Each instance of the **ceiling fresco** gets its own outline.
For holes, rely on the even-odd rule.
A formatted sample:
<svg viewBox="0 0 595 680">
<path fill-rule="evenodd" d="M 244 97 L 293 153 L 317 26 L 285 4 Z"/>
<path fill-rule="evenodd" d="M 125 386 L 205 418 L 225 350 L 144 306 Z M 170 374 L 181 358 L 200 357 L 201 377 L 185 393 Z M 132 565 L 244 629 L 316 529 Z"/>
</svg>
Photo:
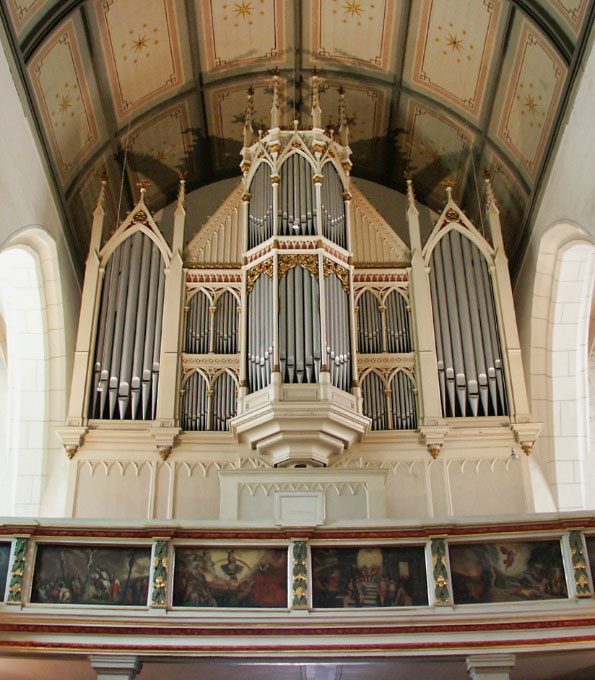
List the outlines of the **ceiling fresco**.
<svg viewBox="0 0 595 680">
<path fill-rule="evenodd" d="M 595 15 L 595 0 L 0 0 L 2 17 L 31 100 L 44 145 L 82 260 L 88 246 L 90 218 L 102 175 L 107 175 L 107 221 L 112 229 L 133 205 L 140 182 L 148 182 L 147 199 L 155 212 L 174 199 L 179 175 L 185 176 L 189 190 L 238 174 L 247 91 L 253 87 L 256 127 L 268 127 L 273 72 L 282 75 L 282 125 L 310 125 L 310 77 L 319 74 L 324 126 L 338 129 L 339 88 L 345 92 L 355 175 L 403 191 L 405 173 L 412 173 L 418 200 L 439 211 L 444 201 L 444 179 L 456 181 L 454 192 L 467 214 L 481 225 L 482 173 L 489 172 L 500 205 L 509 257 L 517 255 L 532 203 L 554 145 L 561 114 Z"/>
</svg>

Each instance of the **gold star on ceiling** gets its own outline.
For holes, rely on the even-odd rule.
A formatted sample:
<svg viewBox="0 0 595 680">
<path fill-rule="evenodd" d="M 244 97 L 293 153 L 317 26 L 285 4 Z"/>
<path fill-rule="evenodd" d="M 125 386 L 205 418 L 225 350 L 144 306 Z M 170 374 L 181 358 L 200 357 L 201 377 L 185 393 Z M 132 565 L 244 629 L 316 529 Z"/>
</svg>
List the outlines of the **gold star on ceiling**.
<svg viewBox="0 0 595 680">
<path fill-rule="evenodd" d="M 458 38 L 458 35 L 456 34 L 449 33 L 449 37 L 445 39 L 447 47 L 451 47 L 453 52 L 455 51 L 460 52 L 464 49 L 463 44 L 463 40 Z"/>
<path fill-rule="evenodd" d="M 252 15 L 253 9 L 253 2 L 245 2 L 245 0 L 242 0 L 241 4 L 239 3 L 235 3 L 235 9 L 233 10 L 236 16 L 236 18 L 240 17 L 243 19 Z"/>
<path fill-rule="evenodd" d="M 535 116 L 537 112 L 538 104 L 535 100 L 533 96 L 527 95 L 525 97 L 525 101 L 523 105 L 532 116 Z"/>
<path fill-rule="evenodd" d="M 69 95 L 63 95 L 59 104 L 59 111 L 61 114 L 65 114 L 72 105 L 72 97 Z"/>
<path fill-rule="evenodd" d="M 132 41 L 132 48 L 133 52 L 142 52 L 143 49 L 149 46 L 149 42 L 150 42 L 149 38 L 145 35 L 140 35 L 139 33 L 138 38 Z"/>
<path fill-rule="evenodd" d="M 343 7 L 345 14 L 349 14 L 352 18 L 356 16 L 360 17 L 365 10 L 362 6 L 362 3 L 357 0 L 347 0 Z"/>
</svg>

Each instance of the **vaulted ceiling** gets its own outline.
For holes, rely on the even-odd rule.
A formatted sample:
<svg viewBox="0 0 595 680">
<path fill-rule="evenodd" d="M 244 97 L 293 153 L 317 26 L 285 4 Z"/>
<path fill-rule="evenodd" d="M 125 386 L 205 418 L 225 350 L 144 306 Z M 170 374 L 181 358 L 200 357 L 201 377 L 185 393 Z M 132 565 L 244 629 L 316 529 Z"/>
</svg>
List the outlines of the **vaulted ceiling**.
<svg viewBox="0 0 595 680">
<path fill-rule="evenodd" d="M 271 73 L 278 68 L 283 78 L 283 124 L 309 123 L 309 80 L 315 68 L 323 80 L 322 104 L 324 125 L 337 127 L 339 86 L 344 88 L 350 122 L 354 174 L 402 190 L 404 171 L 412 172 L 418 199 L 437 210 L 445 200 L 441 181 L 448 177 L 456 181 L 455 196 L 471 218 L 480 221 L 478 209 L 483 170 L 490 173 L 502 211 L 509 257 L 518 251 L 529 212 L 558 132 L 559 123 L 595 13 L 595 0 L 0 0 L 3 17 L 57 185 L 82 254 L 87 250 L 90 220 L 102 174 L 108 173 L 107 209 L 111 226 L 130 208 L 140 180 L 149 179 L 148 202 L 155 211 L 174 199 L 179 173 L 186 173 L 189 189 L 238 173 L 246 93 L 253 86 L 257 125 L 268 127 Z"/>
</svg>

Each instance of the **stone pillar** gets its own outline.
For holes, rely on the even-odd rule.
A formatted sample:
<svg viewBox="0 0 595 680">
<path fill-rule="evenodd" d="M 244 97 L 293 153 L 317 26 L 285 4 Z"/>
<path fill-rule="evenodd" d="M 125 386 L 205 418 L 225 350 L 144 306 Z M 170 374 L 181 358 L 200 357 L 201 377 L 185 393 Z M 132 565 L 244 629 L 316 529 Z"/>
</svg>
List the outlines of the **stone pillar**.
<svg viewBox="0 0 595 680">
<path fill-rule="evenodd" d="M 510 680 L 510 674 L 515 664 L 515 656 L 511 654 L 483 654 L 468 656 L 466 660 L 466 669 L 468 674 L 472 680 Z"/>
<path fill-rule="evenodd" d="M 133 680 L 140 671 L 142 665 L 138 657 L 134 656 L 104 654 L 106 655 L 97 655 L 91 656 L 91 664 L 97 675 L 97 680 Z"/>
</svg>

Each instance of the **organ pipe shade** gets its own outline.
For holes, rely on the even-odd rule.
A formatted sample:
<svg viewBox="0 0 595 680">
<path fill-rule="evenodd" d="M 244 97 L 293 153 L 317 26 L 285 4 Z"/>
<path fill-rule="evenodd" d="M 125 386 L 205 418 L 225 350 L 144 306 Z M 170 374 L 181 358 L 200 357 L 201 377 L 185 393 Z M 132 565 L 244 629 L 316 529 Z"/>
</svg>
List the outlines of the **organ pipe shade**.
<svg viewBox="0 0 595 680">
<path fill-rule="evenodd" d="M 390 293 L 385 300 L 386 313 L 386 346 L 385 351 L 391 353 L 408 353 L 412 351 L 411 335 L 409 313 L 407 310 L 407 302 L 404 296 L 395 290 Z"/>
<path fill-rule="evenodd" d="M 327 238 L 343 248 L 347 247 L 345 208 L 343 196 L 343 186 L 337 170 L 332 163 L 329 162 L 324 165 L 322 170 L 323 180 L 321 190 L 321 207 L 323 235 Z"/>
<path fill-rule="evenodd" d="M 382 352 L 382 319 L 380 309 L 380 303 L 374 294 L 369 291 L 365 291 L 359 298 L 358 307 L 358 337 L 359 351 L 362 353 L 378 353 Z"/>
<path fill-rule="evenodd" d="M 283 383 L 318 383 L 321 362 L 320 306 L 319 281 L 306 269 L 300 266 L 294 266 L 279 280 L 279 349 L 280 367 Z"/>
<path fill-rule="evenodd" d="M 250 186 L 250 196 L 248 226 L 248 247 L 253 248 L 269 238 L 273 236 L 273 191 L 271 181 L 271 171 L 270 166 L 266 163 L 261 163 L 257 169 L 252 179 Z"/>
<path fill-rule="evenodd" d="M 327 355 L 326 360 L 329 367 L 331 382 L 334 386 L 347 391 L 351 389 L 351 361 L 350 338 L 349 307 L 349 297 L 343 286 L 341 279 L 335 274 L 331 272 L 325 282 L 326 311 Z"/>
<path fill-rule="evenodd" d="M 403 371 L 398 371 L 391 380 L 390 385 L 390 392 L 392 421 L 392 428 L 396 430 L 417 429 L 417 409 L 413 383 L 409 376 Z"/>
<path fill-rule="evenodd" d="M 223 354 L 232 354 L 237 352 L 238 316 L 238 305 L 236 297 L 230 292 L 226 291 L 217 299 L 214 323 L 214 335 L 213 352 Z"/>
<path fill-rule="evenodd" d="M 181 425 L 183 430 L 190 431 L 203 431 L 207 429 L 208 399 L 208 390 L 207 383 L 203 376 L 197 372 L 193 372 L 184 385 L 184 392 L 182 398 L 182 402 Z"/>
<path fill-rule="evenodd" d="M 261 274 L 255 282 L 252 290 L 248 297 L 248 313 L 247 362 L 247 378 L 249 391 L 254 392 L 270 385 L 273 356 L 273 296 L 273 283 L 267 274 Z"/>
<path fill-rule="evenodd" d="M 430 279 L 440 391 L 444 416 L 480 416 L 507 415 L 508 409 L 499 332 L 491 278 L 486 260 L 477 246 L 456 230 L 451 230 L 434 248 L 431 258 Z"/>
<path fill-rule="evenodd" d="M 210 304 L 209 298 L 200 290 L 190 299 L 186 320 L 185 352 L 192 354 L 204 354 L 209 352 L 210 314 L 209 310 Z"/>
<path fill-rule="evenodd" d="M 294 153 L 288 157 L 281 167 L 280 175 L 278 221 L 279 235 L 313 235 L 317 234 L 316 221 L 316 201 L 312 166 L 305 157 L 298 153 Z"/>
<path fill-rule="evenodd" d="M 229 430 L 229 420 L 236 415 L 236 383 L 232 376 L 227 372 L 223 372 L 213 381 L 210 411 L 210 418 L 209 429 L 213 431 L 225 431 Z"/>
<path fill-rule="evenodd" d="M 163 306 L 165 282 L 164 264 L 159 248 L 147 235 L 137 232 L 117 247 L 106 265 L 99 309 L 89 410 L 89 417 L 108 420 L 127 419 L 151 420 L 155 418 L 159 377 Z"/>
<path fill-rule="evenodd" d="M 389 429 L 388 416 L 388 407 L 384 381 L 378 374 L 372 371 L 366 375 L 362 383 L 363 409 L 364 415 L 371 419 L 371 430 L 385 430 Z"/>
</svg>

